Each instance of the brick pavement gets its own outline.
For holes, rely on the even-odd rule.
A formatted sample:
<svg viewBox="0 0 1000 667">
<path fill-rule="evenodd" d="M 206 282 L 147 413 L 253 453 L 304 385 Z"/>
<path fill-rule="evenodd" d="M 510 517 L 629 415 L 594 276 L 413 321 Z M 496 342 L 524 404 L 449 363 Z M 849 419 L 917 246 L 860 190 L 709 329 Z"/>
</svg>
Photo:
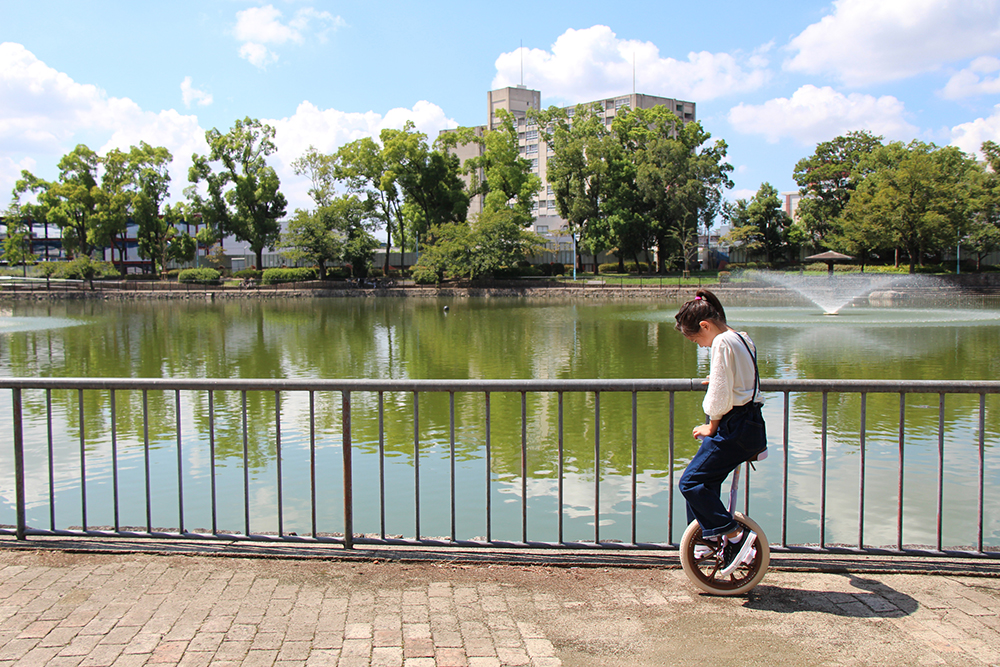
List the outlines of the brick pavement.
<svg viewBox="0 0 1000 667">
<path fill-rule="evenodd" d="M 272 666 L 338 665 L 491 667 L 505 665 L 681 665 L 708 660 L 715 664 L 828 665 L 1000 665 L 1000 581 L 995 564 L 969 566 L 979 577 L 957 572 L 932 575 L 900 572 L 823 573 L 814 566 L 782 568 L 781 562 L 748 597 L 714 598 L 700 595 L 675 567 L 554 567 L 545 565 L 260 557 L 71 552 L 59 549 L 32 549 L 0 542 L 0 666 L 80 667 L 165 665 Z M 676 564 L 676 557 L 661 559 L 664 565 Z"/>
</svg>

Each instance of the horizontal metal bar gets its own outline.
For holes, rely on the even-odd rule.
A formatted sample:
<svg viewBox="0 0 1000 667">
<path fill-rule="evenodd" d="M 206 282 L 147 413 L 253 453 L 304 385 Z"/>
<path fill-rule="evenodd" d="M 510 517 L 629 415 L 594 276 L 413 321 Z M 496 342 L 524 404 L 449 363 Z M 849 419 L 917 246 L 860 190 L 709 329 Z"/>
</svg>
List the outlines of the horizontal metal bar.
<svg viewBox="0 0 1000 667">
<path fill-rule="evenodd" d="M 348 379 L 188 379 L 136 378 L 0 378 L 0 388 L 165 390 L 279 391 L 420 392 L 561 392 L 704 391 L 703 378 L 677 379 L 502 379 L 492 380 Z M 762 379 L 760 388 L 765 392 L 797 392 L 945 393 L 1000 394 L 1000 381 L 870 380 L 786 379 Z"/>
</svg>

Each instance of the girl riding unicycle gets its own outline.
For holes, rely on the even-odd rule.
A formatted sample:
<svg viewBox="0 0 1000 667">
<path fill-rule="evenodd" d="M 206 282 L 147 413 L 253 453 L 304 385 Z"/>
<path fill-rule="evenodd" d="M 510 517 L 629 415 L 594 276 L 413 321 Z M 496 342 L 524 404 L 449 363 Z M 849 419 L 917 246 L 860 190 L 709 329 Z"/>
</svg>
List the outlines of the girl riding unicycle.
<svg viewBox="0 0 1000 667">
<path fill-rule="evenodd" d="M 680 479 L 679 488 L 686 501 L 689 525 L 682 538 L 680 547 L 682 567 L 691 580 L 706 592 L 718 595 L 739 595 L 756 586 L 765 574 L 770 555 L 767 541 L 757 523 L 734 510 L 741 464 L 766 458 L 766 438 L 755 346 L 746 333 L 736 331 L 727 325 L 724 309 L 716 296 L 708 290 L 699 290 L 695 298 L 683 304 L 676 316 L 676 329 L 698 345 L 711 348 L 711 365 L 703 407 L 709 421 L 693 429 L 693 436 L 702 442 Z M 728 509 L 721 499 L 722 482 L 734 473 Z"/>
</svg>

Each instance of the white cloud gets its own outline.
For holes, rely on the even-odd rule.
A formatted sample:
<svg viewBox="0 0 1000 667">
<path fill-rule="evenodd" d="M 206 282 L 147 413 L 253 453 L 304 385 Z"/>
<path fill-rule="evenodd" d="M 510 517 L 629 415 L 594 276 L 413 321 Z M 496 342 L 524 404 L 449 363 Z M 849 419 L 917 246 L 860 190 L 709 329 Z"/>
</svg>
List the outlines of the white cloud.
<svg viewBox="0 0 1000 667">
<path fill-rule="evenodd" d="M 173 110 L 156 113 L 144 111 L 130 99 L 110 97 L 96 86 L 77 83 L 67 75 L 48 66 L 20 44 L 0 43 L 0 191 L 9 192 L 20 169 L 27 169 L 44 178 L 55 178 L 54 167 L 59 158 L 73 148 L 74 144 L 92 142 L 92 147 L 101 155 L 114 146 L 125 150 L 141 141 L 166 147 L 176 156 L 172 172 L 174 195 L 178 197 L 186 182 L 186 173 L 192 151 L 205 151 L 204 133 L 194 116 L 184 116 Z M 44 173 L 33 172 L 37 168 L 45 169 Z M 100 140 L 105 142 L 103 146 L 95 146 Z"/>
<path fill-rule="evenodd" d="M 383 128 L 401 129 L 407 120 L 412 120 L 417 130 L 427 135 L 428 144 L 432 144 L 441 130 L 457 127 L 457 122 L 447 117 L 441 107 L 426 101 L 418 101 L 412 109 L 400 108 L 393 109 L 383 115 L 373 111 L 362 113 L 350 113 L 332 109 L 320 109 L 308 101 L 301 102 L 291 117 L 261 121 L 275 128 L 275 143 L 278 149 L 275 155 L 279 164 L 274 165 L 282 184 L 282 189 L 289 201 L 289 211 L 312 206 L 307 194 L 309 185 L 304 178 L 295 175 L 291 167 L 291 162 L 302 156 L 311 145 L 322 153 L 332 153 L 345 144 L 368 136 L 377 138 Z"/>
<path fill-rule="evenodd" d="M 951 131 L 952 138 L 951 143 L 966 152 L 983 157 L 980 150 L 983 142 L 989 140 L 1000 143 L 1000 103 L 995 108 L 994 112 L 989 118 L 979 118 L 973 121 L 955 126 Z"/>
<path fill-rule="evenodd" d="M 958 99 L 975 96 L 986 95 L 994 95 L 1000 93 L 1000 76 L 982 79 L 980 75 L 1000 71 L 1000 59 L 990 56 L 985 56 L 973 60 L 969 67 L 960 71 L 951 77 L 941 92 L 942 96 L 948 99 Z"/>
<path fill-rule="evenodd" d="M 634 72 L 636 92 L 702 102 L 720 96 L 759 89 L 769 78 L 766 55 L 769 45 L 752 54 L 740 56 L 725 53 L 691 52 L 686 61 L 662 57 L 657 46 L 649 42 L 620 39 L 608 26 L 597 25 L 581 30 L 570 29 L 558 37 L 551 50 L 522 48 L 499 56 L 496 62 L 497 73 L 492 83 L 493 89 L 521 84 L 522 58 L 524 84 L 550 97 L 570 103 L 583 102 L 631 92 Z"/>
<path fill-rule="evenodd" d="M 911 139 L 918 129 L 906 121 L 904 104 L 893 96 L 876 97 L 857 93 L 845 95 L 830 88 L 804 85 L 789 98 L 772 99 L 762 105 L 741 104 L 731 109 L 727 118 L 734 129 L 742 133 L 763 135 L 769 142 L 775 143 L 784 138 L 790 138 L 804 145 L 825 141 L 849 131 L 864 129 L 891 139 Z"/>
<path fill-rule="evenodd" d="M 290 42 L 300 44 L 304 42 L 308 34 L 315 34 L 320 41 L 325 41 L 328 31 L 345 25 L 341 17 L 309 7 L 298 9 L 287 23 L 282 22 L 283 13 L 271 4 L 260 7 L 253 7 L 237 12 L 233 35 L 241 44 L 239 51 L 240 56 L 259 68 L 264 68 L 278 59 L 278 54 L 267 46 L 280 46 Z"/>
<path fill-rule="evenodd" d="M 192 102 L 196 102 L 200 106 L 206 106 L 212 104 L 214 96 L 199 89 L 195 89 L 192 84 L 192 77 L 186 76 L 181 84 L 182 97 L 186 107 L 190 108 Z"/>
<path fill-rule="evenodd" d="M 832 13 L 808 27 L 791 41 L 789 48 L 797 53 L 784 65 L 789 70 L 812 74 L 830 73 L 846 84 L 853 86 L 895 80 L 938 69 L 946 63 L 996 52 L 1000 37 L 1000 0 L 835 0 Z"/>
</svg>

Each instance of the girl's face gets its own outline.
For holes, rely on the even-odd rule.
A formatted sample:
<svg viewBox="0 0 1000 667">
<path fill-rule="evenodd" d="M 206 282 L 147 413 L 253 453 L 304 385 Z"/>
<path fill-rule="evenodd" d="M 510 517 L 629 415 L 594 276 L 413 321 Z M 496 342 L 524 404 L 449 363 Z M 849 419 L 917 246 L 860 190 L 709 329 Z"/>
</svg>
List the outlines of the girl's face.
<svg viewBox="0 0 1000 667">
<path fill-rule="evenodd" d="M 692 335 L 685 334 L 685 337 L 702 347 L 711 347 L 714 338 L 723 331 L 713 322 L 704 320 L 699 323 L 698 332 Z"/>
</svg>

